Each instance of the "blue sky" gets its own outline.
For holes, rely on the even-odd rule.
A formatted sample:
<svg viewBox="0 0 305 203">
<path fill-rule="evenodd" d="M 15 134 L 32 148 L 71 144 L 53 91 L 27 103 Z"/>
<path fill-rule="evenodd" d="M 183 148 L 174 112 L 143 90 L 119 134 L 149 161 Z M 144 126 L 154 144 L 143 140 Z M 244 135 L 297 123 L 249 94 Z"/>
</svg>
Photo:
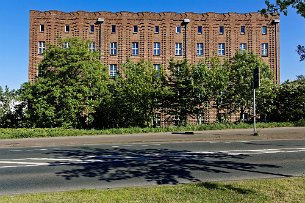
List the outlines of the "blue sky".
<svg viewBox="0 0 305 203">
<path fill-rule="evenodd" d="M 4 87 L 6 85 L 11 89 L 18 89 L 22 83 L 27 82 L 28 59 L 29 45 L 29 10 L 40 10 L 44 11 L 49 10 L 74 11 L 82 10 L 87 11 L 113 11 L 111 12 L 124 11 L 139 12 L 144 11 L 161 12 L 165 11 L 180 12 L 196 12 L 200 13 L 209 12 L 225 13 L 230 12 L 239 12 L 244 13 L 251 12 L 255 12 L 264 7 L 264 0 L 191 0 L 187 1 L 177 0 L 130 0 L 128 1 L 118 0 L 28 0 L 2 0 L 0 10 L 0 57 L 0 86 Z M 295 10 L 290 10 L 287 16 L 281 15 L 280 31 L 281 37 L 280 41 L 281 51 L 281 83 L 287 79 L 294 80 L 296 75 L 305 74 L 305 62 L 299 62 L 299 58 L 296 52 L 296 47 L 299 43 L 305 45 L 305 19 L 296 14 Z"/>
</svg>

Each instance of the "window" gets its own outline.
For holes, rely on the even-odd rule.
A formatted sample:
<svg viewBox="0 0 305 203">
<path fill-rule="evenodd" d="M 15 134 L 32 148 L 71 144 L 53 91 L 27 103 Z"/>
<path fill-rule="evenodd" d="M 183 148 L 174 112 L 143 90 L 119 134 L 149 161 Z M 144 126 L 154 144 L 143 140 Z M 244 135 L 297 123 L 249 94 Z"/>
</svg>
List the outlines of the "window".
<svg viewBox="0 0 305 203">
<path fill-rule="evenodd" d="M 95 30 L 94 26 L 95 25 L 90 25 L 90 33 L 94 33 L 94 28 Z"/>
<path fill-rule="evenodd" d="M 220 26 L 219 28 L 219 32 L 220 34 L 224 34 L 224 26 Z"/>
<path fill-rule="evenodd" d="M 138 51 L 138 42 L 132 42 L 132 54 L 133 56 L 137 56 L 139 54 Z"/>
<path fill-rule="evenodd" d="M 109 69 L 109 73 L 110 77 L 116 77 L 117 75 L 117 65 L 115 64 L 110 64 Z"/>
<path fill-rule="evenodd" d="M 242 52 L 246 51 L 247 47 L 246 48 L 246 43 L 240 43 L 240 51 Z"/>
<path fill-rule="evenodd" d="M 89 46 L 89 50 L 92 52 L 96 51 L 96 47 L 95 42 L 91 42 Z"/>
<path fill-rule="evenodd" d="M 262 46 L 262 56 L 268 56 L 268 43 L 263 43 Z"/>
<path fill-rule="evenodd" d="M 69 47 L 69 42 L 64 42 L 63 47 L 63 48 L 68 49 Z"/>
<path fill-rule="evenodd" d="M 159 33 L 159 26 L 155 26 L 155 33 Z"/>
<path fill-rule="evenodd" d="M 202 26 L 198 26 L 198 34 L 202 34 Z"/>
<path fill-rule="evenodd" d="M 262 34 L 265 35 L 267 34 L 267 26 L 263 26 L 262 29 Z"/>
<path fill-rule="evenodd" d="M 133 33 L 138 33 L 138 27 L 139 26 L 135 25 L 133 27 Z"/>
<path fill-rule="evenodd" d="M 44 32 L 44 24 L 40 24 L 40 32 Z"/>
<path fill-rule="evenodd" d="M 117 42 L 111 42 L 110 45 L 110 55 L 117 55 Z"/>
<path fill-rule="evenodd" d="M 197 43 L 197 56 L 202 56 L 203 54 L 203 43 Z"/>
<path fill-rule="evenodd" d="M 155 42 L 154 44 L 154 48 L 153 55 L 157 55 L 156 56 L 160 55 L 160 43 L 159 42 Z"/>
<path fill-rule="evenodd" d="M 116 25 L 112 25 L 111 28 L 112 33 L 116 33 Z"/>
<path fill-rule="evenodd" d="M 39 41 L 38 44 L 38 54 L 43 54 L 45 49 L 45 42 L 43 41 Z"/>
<path fill-rule="evenodd" d="M 153 64 L 154 69 L 156 70 L 157 76 L 157 77 L 161 77 L 160 76 L 161 67 L 160 64 Z"/>
<path fill-rule="evenodd" d="M 70 32 L 70 28 L 69 25 L 66 25 L 65 28 L 65 32 Z"/>
<path fill-rule="evenodd" d="M 224 56 L 225 54 L 225 43 L 219 43 L 218 46 L 218 55 L 220 56 Z"/>
<path fill-rule="evenodd" d="M 240 33 L 242 35 L 246 34 L 245 33 L 245 26 L 241 26 Z"/>
<path fill-rule="evenodd" d="M 175 55 L 177 56 L 181 56 L 182 54 L 182 43 L 176 43 L 175 46 Z"/>
<path fill-rule="evenodd" d="M 178 26 L 176 28 L 176 33 L 181 33 L 181 28 L 182 27 Z"/>
</svg>

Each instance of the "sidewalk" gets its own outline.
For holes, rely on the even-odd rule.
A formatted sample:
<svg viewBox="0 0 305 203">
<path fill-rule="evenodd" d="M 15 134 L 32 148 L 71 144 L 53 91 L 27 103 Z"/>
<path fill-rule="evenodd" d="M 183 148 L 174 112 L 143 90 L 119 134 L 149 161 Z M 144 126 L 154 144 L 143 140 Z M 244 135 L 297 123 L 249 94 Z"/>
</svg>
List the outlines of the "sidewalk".
<svg viewBox="0 0 305 203">
<path fill-rule="evenodd" d="M 101 144 L 110 144 L 145 143 L 154 143 L 177 142 L 188 142 L 211 141 L 218 141 L 239 140 L 243 141 L 252 140 L 268 140 L 285 139 L 298 140 L 305 139 L 305 127 L 283 127 L 281 128 L 274 128 L 258 129 L 259 136 L 253 136 L 253 129 L 235 129 L 221 130 L 201 131 L 197 131 L 192 134 L 172 134 L 171 132 L 165 133 L 155 133 L 135 134 L 113 135 L 107 135 L 64 137 L 40 138 L 10 139 L 4 140 L 0 140 L 0 148 L 30 147 L 73 146 Z"/>
</svg>

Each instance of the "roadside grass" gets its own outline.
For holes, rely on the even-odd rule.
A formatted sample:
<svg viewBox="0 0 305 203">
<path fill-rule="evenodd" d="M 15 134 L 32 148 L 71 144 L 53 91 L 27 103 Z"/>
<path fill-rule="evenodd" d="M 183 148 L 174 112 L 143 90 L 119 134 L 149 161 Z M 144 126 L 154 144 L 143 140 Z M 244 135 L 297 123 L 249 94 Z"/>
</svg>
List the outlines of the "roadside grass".
<svg viewBox="0 0 305 203">
<path fill-rule="evenodd" d="M 265 202 L 288 203 L 301 203 L 305 202 L 305 192 L 304 188 L 305 182 L 305 177 L 301 177 L 297 178 L 273 179 L 252 180 L 233 182 L 212 182 L 192 184 L 184 184 L 172 186 L 163 186 L 137 187 L 116 189 L 94 190 L 85 190 L 66 192 L 43 193 L 7 196 L 0 196 L 0 202 L 5 203 L 17 203 L 62 202 L 76 203 L 80 202 L 93 203 L 99 202 L 103 203 L 122 202 L 126 203 L 130 202 L 145 203 L 153 203 L 157 202 L 164 203 L 195 203 L 199 202 L 226 203 L 246 202 L 261 203 Z"/>
<path fill-rule="evenodd" d="M 49 137 L 75 136 L 90 135 L 97 135 L 120 134 L 148 133 L 153 132 L 166 132 L 189 131 L 217 130 L 228 129 L 241 129 L 252 128 L 252 124 L 248 123 L 215 123 L 213 124 L 192 125 L 182 126 L 174 126 L 158 128 L 142 128 L 138 127 L 124 128 L 116 128 L 99 130 L 93 129 L 86 130 L 82 129 L 75 129 L 53 128 L 18 128 L 14 129 L 10 128 L 0 128 L 0 139 L 9 139 L 26 138 Z M 265 123 L 261 122 L 257 123 L 257 128 L 287 127 L 300 126 L 305 126 L 305 119 L 297 122 L 275 122 Z"/>
</svg>

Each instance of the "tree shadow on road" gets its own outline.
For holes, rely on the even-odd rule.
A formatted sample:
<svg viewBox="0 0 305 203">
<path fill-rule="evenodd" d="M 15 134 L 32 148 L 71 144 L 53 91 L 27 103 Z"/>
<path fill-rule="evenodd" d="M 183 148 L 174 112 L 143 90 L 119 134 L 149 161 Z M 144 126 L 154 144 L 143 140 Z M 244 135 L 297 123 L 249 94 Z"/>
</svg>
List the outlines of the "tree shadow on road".
<svg viewBox="0 0 305 203">
<path fill-rule="evenodd" d="M 287 175 L 268 172 L 265 171 L 269 169 L 279 168 L 279 166 L 267 164 L 254 164 L 242 162 L 248 155 L 231 155 L 223 153 L 195 153 L 184 150 L 156 149 L 126 149 L 118 148 L 110 149 L 88 148 L 87 147 L 69 150 L 55 150 L 49 153 L 56 158 L 76 160 L 68 162 L 60 161 L 50 163 L 54 166 L 63 165 L 69 165 L 70 169 L 57 172 L 57 175 L 63 177 L 68 180 L 81 177 L 93 177 L 103 181 L 111 182 L 136 178 L 144 179 L 149 182 L 153 182 L 157 184 L 176 184 L 182 181 L 193 182 L 197 182 L 202 181 L 197 173 L 215 174 L 230 174 L 233 169 L 242 172 L 247 172 L 258 173 L 266 175 L 282 176 L 286 177 Z"/>
</svg>

